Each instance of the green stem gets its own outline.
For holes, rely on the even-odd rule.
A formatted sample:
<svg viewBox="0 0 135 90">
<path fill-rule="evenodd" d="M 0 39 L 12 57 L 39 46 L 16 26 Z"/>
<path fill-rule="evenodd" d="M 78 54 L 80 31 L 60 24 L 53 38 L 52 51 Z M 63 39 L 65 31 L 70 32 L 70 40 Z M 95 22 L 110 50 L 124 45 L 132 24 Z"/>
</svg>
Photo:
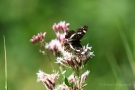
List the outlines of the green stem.
<svg viewBox="0 0 135 90">
<path fill-rule="evenodd" d="M 8 86 L 7 73 L 7 62 L 6 49 L 5 40 L 5 36 L 3 34 L 4 42 L 4 46 L 5 58 L 5 90 L 8 90 Z"/>
<path fill-rule="evenodd" d="M 78 89 L 81 90 L 81 84 L 80 86 L 81 81 L 80 74 L 80 70 L 79 68 L 76 72 L 77 75 L 79 80 L 78 83 Z"/>
<path fill-rule="evenodd" d="M 52 63 L 52 59 L 51 61 L 50 57 L 47 52 L 45 47 L 45 43 L 42 44 L 41 42 L 41 47 L 44 51 L 49 60 L 50 63 L 53 70 L 54 70 L 53 64 Z"/>
<path fill-rule="evenodd" d="M 45 50 L 46 55 L 48 58 L 52 68 L 54 71 L 54 68 L 51 60 L 47 52 Z"/>
</svg>

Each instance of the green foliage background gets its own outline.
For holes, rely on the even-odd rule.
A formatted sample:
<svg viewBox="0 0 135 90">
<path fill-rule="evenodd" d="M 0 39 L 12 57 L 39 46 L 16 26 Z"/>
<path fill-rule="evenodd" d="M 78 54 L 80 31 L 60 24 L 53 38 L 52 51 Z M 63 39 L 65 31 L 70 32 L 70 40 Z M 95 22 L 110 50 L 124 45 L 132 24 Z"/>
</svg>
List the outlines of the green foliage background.
<svg viewBox="0 0 135 90">
<path fill-rule="evenodd" d="M 4 90 L 4 58 L 3 39 L 3 35 L 5 35 L 6 39 L 7 54 L 8 66 L 8 86 L 9 90 L 45 90 L 44 86 L 40 83 L 36 83 L 36 74 L 38 71 L 40 69 L 48 73 L 52 73 L 50 65 L 46 57 L 39 53 L 38 48 L 30 43 L 29 40 L 33 35 L 42 32 L 47 32 L 46 42 L 48 42 L 56 37 L 52 29 L 52 25 L 62 20 L 70 23 L 70 29 L 74 29 L 74 30 L 83 25 L 89 25 L 89 30 L 85 36 L 82 40 L 82 45 L 88 44 L 93 47 L 91 51 L 94 51 L 95 56 L 89 61 L 86 69 L 89 69 L 91 72 L 87 80 L 88 86 L 83 90 L 134 90 L 135 78 L 135 60 L 134 62 L 135 54 L 135 0 L 74 0 L 29 0 L 0 0 L 0 90 Z M 51 59 L 55 62 L 55 58 L 50 52 Z M 55 63 L 56 70 L 58 67 Z"/>
</svg>

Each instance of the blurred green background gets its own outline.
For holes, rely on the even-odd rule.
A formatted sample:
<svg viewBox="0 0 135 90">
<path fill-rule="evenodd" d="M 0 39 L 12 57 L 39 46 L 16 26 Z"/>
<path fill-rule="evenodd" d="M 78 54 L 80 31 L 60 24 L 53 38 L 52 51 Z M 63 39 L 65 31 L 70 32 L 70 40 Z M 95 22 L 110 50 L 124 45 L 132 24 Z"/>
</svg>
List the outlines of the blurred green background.
<svg viewBox="0 0 135 90">
<path fill-rule="evenodd" d="M 82 44 L 84 45 L 88 44 L 93 47 L 91 51 L 94 51 L 95 56 L 89 61 L 86 69 L 89 69 L 91 72 L 87 80 L 88 86 L 83 89 L 86 90 L 135 90 L 135 60 L 134 62 L 135 54 L 135 0 L 80 0 L 76 1 L 64 0 L 66 1 L 60 0 L 27 0 L 0 0 L 0 59 L 0 90 L 4 90 L 4 58 L 3 39 L 3 35 L 5 35 L 6 40 L 8 67 L 8 85 L 9 90 L 45 90 L 45 89 L 41 82 L 39 83 L 36 82 L 37 77 L 36 74 L 38 71 L 40 69 L 48 73 L 52 73 L 51 68 L 47 58 L 42 55 L 38 50 L 39 48 L 29 42 L 30 38 L 40 32 L 47 32 L 46 41 L 49 42 L 50 40 L 55 38 L 55 34 L 52 29 L 52 25 L 62 20 L 70 23 L 70 29 L 74 29 L 74 30 L 83 25 L 88 25 L 89 29 L 87 33 L 82 40 Z M 55 58 L 50 52 L 51 59 L 55 62 Z M 57 69 L 59 67 L 55 64 L 54 64 Z"/>
</svg>

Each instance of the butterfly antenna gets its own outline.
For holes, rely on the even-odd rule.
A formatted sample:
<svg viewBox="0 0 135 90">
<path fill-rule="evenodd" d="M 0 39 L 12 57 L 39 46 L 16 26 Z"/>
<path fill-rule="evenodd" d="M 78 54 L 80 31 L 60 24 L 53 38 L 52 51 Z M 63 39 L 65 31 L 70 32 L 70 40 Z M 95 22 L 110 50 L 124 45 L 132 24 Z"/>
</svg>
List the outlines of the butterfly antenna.
<svg viewBox="0 0 135 90">
<path fill-rule="evenodd" d="M 83 41 L 87 39 L 89 37 L 86 37 L 81 40 L 82 41 Z"/>
</svg>

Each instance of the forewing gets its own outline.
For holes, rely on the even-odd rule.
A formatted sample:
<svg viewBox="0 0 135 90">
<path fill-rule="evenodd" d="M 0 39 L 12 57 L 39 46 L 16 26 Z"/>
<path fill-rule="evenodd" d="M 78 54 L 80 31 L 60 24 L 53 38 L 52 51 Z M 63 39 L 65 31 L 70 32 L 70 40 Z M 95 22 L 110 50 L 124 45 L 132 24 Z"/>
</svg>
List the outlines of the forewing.
<svg viewBox="0 0 135 90">
<path fill-rule="evenodd" d="M 77 29 L 76 34 L 77 32 L 77 36 L 76 37 L 80 40 L 85 34 L 87 32 L 88 26 L 85 25 L 83 26 L 82 27 Z"/>
<path fill-rule="evenodd" d="M 66 32 L 65 38 L 68 39 L 74 34 L 77 33 L 73 30 L 70 30 Z"/>
</svg>

